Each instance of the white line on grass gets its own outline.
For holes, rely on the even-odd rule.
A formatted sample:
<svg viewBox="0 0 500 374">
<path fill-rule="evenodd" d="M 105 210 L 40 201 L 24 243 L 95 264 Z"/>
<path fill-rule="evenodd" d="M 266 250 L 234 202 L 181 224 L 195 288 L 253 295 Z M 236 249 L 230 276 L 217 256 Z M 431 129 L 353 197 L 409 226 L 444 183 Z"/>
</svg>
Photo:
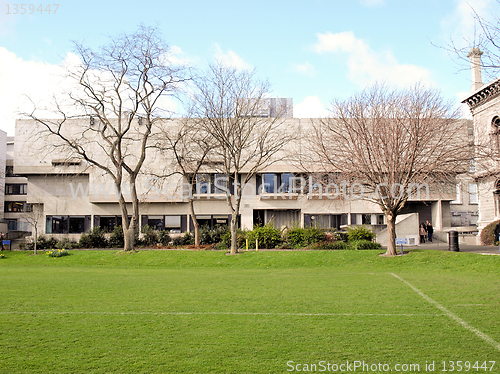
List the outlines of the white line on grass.
<svg viewBox="0 0 500 374">
<path fill-rule="evenodd" d="M 128 312 L 109 312 L 75 311 L 0 311 L 0 314 L 50 314 L 54 315 L 58 314 L 63 315 L 86 315 L 84 314 L 93 315 L 242 315 L 257 316 L 261 315 L 268 316 L 405 316 L 409 317 L 414 316 L 443 316 L 440 314 L 419 314 L 411 313 L 413 314 L 398 313 L 349 313 L 284 313 L 262 312 L 136 312 L 132 311 Z"/>
<path fill-rule="evenodd" d="M 469 324 L 461 318 L 425 294 L 419 289 L 404 279 L 393 273 L 389 273 L 403 282 L 411 288 L 418 294 L 427 301 L 432 304 L 447 315 L 449 317 L 461 325 L 468 330 L 474 333 L 499 351 L 500 351 L 500 344 L 487 335 L 482 332 Z"/>
</svg>

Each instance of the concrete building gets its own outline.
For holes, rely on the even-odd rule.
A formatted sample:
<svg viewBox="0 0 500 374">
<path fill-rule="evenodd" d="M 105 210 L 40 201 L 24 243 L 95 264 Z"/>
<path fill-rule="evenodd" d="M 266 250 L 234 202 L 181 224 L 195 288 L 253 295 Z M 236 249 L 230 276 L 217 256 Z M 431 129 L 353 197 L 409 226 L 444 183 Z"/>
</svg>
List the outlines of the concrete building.
<svg viewBox="0 0 500 374">
<path fill-rule="evenodd" d="M 7 148 L 7 133 L 1 130 L 0 131 L 0 232 L 5 234 L 8 230 L 8 224 L 5 218 L 5 212 L 4 214 L 5 206 L 5 190 L 6 176 L 5 172 L 6 168 Z"/>
<path fill-rule="evenodd" d="M 98 226 L 108 232 L 121 223 L 121 215 L 112 180 L 99 169 L 54 146 L 52 141 L 36 135 L 37 124 L 31 120 L 17 120 L 16 125 L 16 136 L 13 148 L 13 170 L 8 183 L 20 186 L 13 188 L 17 194 L 12 197 L 13 205 L 41 212 L 38 225 L 40 234 L 64 236 L 76 241 L 82 233 Z M 369 225 L 377 234 L 377 240 L 383 244 L 387 241 L 385 218 L 378 205 L 351 197 L 347 186 L 347 194 L 339 193 L 335 198 L 327 197 L 321 180 L 331 178 L 333 174 L 306 174 L 291 162 L 280 161 L 264 170 L 251 180 L 244 192 L 240 218 L 241 227 L 248 228 L 271 221 L 278 227 L 294 225 L 314 225 L 325 228 L 338 229 L 347 225 Z M 188 199 L 183 193 L 181 176 L 176 175 L 162 181 L 158 185 L 152 184 L 147 175 L 141 175 L 137 181 L 138 193 L 140 197 L 140 224 L 176 232 L 191 231 Z M 453 187 L 449 193 L 442 192 L 412 197 L 397 223 L 397 236 L 409 239 L 408 244 L 418 244 L 418 222 L 432 221 L 437 236 L 451 227 L 450 202 L 457 198 Z M 225 200 L 224 185 L 219 183 L 222 174 L 214 168 L 207 167 L 199 174 L 195 194 L 195 211 L 200 224 L 210 226 L 228 224 L 230 220 L 230 212 Z M 144 169 L 145 173 L 167 167 L 168 163 L 157 151 L 152 150 L 148 154 Z M 298 129 L 303 137 L 307 136 L 310 119 L 285 118 L 282 127 Z M 75 131 L 82 126 L 95 126 L 80 120 L 69 120 L 69 131 Z M 293 143 L 285 153 L 298 153 L 301 141 Z M 23 220 L 11 211 L 8 218 L 19 226 Z M 168 126 L 178 126 L 178 120 L 165 120 Z"/>
</svg>

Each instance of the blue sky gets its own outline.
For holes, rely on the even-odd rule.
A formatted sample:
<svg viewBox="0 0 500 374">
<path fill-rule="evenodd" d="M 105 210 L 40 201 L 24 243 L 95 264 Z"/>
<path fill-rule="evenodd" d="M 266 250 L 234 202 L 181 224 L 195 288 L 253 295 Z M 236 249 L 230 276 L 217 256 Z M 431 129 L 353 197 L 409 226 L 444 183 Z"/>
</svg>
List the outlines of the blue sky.
<svg viewBox="0 0 500 374">
<path fill-rule="evenodd" d="M 500 12 L 496 0 L 361 0 L 339 1 L 335 0 L 199 1 L 144 1 L 140 2 L 96 1 L 75 2 L 60 1 L 56 14 L 35 11 L 41 3 L 45 9 L 49 2 L 26 3 L 27 13 L 31 4 L 36 5 L 33 14 L 19 14 L 21 2 L 17 2 L 18 14 L 5 14 L 15 12 L 14 2 L 0 0 L 0 128 L 13 135 L 15 112 L 22 109 L 22 94 L 35 98 L 49 96 L 60 88 L 54 82 L 62 64 L 71 60 L 72 40 L 84 41 L 91 48 L 106 43 L 107 36 L 135 30 L 140 23 L 157 26 L 178 57 L 201 69 L 217 57 L 242 68 L 256 68 L 259 76 L 270 80 L 276 96 L 293 97 L 295 117 L 309 117 L 322 116 L 333 98 L 344 98 L 376 81 L 384 81 L 397 87 L 420 81 L 440 89 L 445 97 L 458 101 L 470 90 L 470 71 L 454 56 L 433 44 L 445 46 L 452 39 L 460 44 L 464 37 L 473 34 L 472 7 L 486 17 Z"/>
</svg>

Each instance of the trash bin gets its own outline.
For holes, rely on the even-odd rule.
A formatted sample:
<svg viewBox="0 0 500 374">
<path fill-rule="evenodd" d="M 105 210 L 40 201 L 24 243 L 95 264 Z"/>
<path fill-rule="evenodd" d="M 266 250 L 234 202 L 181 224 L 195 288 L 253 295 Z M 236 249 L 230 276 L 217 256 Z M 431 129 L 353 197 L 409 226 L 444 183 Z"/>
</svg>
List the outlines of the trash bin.
<svg viewBox="0 0 500 374">
<path fill-rule="evenodd" d="M 457 252 L 459 251 L 459 247 L 458 232 L 456 231 L 450 231 L 449 234 L 449 251 L 453 251 Z"/>
</svg>

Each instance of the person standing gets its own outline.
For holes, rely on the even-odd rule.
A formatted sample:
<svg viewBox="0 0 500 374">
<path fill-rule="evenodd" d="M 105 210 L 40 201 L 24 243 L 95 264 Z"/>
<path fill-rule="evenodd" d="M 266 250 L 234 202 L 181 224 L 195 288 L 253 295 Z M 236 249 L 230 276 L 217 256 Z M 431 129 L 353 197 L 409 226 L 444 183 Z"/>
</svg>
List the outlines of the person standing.
<svg viewBox="0 0 500 374">
<path fill-rule="evenodd" d="M 420 240 L 420 244 L 424 244 L 425 243 L 425 239 L 427 232 L 424 223 L 421 223 L 419 230 Z"/>
<path fill-rule="evenodd" d="M 433 241 L 432 239 L 433 233 L 433 229 L 432 224 L 428 221 L 426 221 L 426 230 L 428 235 L 428 239 L 431 243 Z"/>
</svg>

